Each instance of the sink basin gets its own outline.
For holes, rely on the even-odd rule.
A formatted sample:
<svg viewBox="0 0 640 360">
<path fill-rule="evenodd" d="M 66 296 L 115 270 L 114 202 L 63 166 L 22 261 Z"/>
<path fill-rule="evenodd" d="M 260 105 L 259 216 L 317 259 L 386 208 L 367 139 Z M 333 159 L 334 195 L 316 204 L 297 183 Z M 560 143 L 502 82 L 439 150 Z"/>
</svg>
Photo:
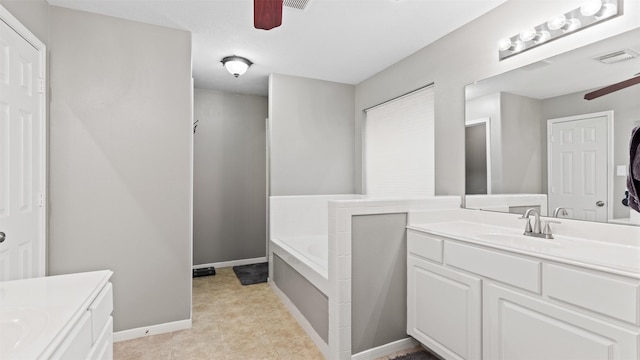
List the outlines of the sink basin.
<svg viewBox="0 0 640 360">
<path fill-rule="evenodd" d="M 515 247 L 527 250 L 538 251 L 547 250 L 557 248 L 564 248 L 565 246 L 553 239 L 549 239 L 526 236 L 522 233 L 514 234 L 510 234 L 495 232 L 491 232 L 489 233 L 481 233 L 473 235 L 479 240 L 491 242 L 497 244 L 511 247 Z"/>
<path fill-rule="evenodd" d="M 48 317 L 46 313 L 37 309 L 25 308 L 20 308 L 4 309 L 4 307 L 0 313 L 0 342 L 0 352 L 3 357 L 17 353 L 30 346 L 32 341 L 36 338 L 45 327 Z"/>
</svg>

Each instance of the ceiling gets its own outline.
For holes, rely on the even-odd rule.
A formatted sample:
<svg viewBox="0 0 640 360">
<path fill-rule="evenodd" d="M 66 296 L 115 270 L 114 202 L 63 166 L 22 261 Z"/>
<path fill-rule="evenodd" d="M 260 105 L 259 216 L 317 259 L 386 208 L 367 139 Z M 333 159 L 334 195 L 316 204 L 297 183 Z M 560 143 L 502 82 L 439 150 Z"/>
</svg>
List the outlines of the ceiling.
<svg viewBox="0 0 640 360">
<path fill-rule="evenodd" d="M 501 91 L 538 99 L 545 99 L 581 91 L 586 91 L 607 86 L 630 78 L 640 73 L 640 57 L 612 64 L 604 64 L 595 60 L 596 57 L 622 50 L 630 50 L 640 55 L 640 29 L 635 29 L 621 34 L 538 62 L 491 78 L 479 81 L 466 88 L 466 95 L 468 100 Z"/>
<path fill-rule="evenodd" d="M 494 8 L 507 0 L 311 0 L 304 11 L 284 7 L 282 26 L 268 31 L 253 29 L 253 0 L 47 0 L 52 5 L 189 31 L 192 35 L 193 74 L 196 87 L 246 94 L 268 95 L 268 74 L 277 73 L 350 84 L 357 84 Z M 250 59 L 254 64 L 246 74 L 236 79 L 221 66 L 220 60 L 227 55 L 238 55 Z"/>
</svg>

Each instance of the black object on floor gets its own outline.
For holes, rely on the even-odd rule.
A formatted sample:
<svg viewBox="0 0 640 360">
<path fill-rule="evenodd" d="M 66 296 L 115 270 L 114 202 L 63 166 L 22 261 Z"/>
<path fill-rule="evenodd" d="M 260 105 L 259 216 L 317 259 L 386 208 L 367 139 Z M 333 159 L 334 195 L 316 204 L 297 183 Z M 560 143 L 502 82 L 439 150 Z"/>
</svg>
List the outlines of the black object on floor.
<svg viewBox="0 0 640 360">
<path fill-rule="evenodd" d="M 421 351 L 420 351 L 407 354 L 393 358 L 392 360 L 440 360 L 441 358 L 436 355 L 429 352 L 425 350 Z"/>
<path fill-rule="evenodd" d="M 193 278 L 198 277 L 211 275 L 215 275 L 216 273 L 215 268 L 213 267 L 206 267 L 208 268 L 193 269 Z"/>
<path fill-rule="evenodd" d="M 244 285 L 248 285 L 262 283 L 267 282 L 268 272 L 268 262 L 263 262 L 265 263 L 249 264 L 251 265 L 234 266 L 233 269 L 241 284 Z"/>
</svg>

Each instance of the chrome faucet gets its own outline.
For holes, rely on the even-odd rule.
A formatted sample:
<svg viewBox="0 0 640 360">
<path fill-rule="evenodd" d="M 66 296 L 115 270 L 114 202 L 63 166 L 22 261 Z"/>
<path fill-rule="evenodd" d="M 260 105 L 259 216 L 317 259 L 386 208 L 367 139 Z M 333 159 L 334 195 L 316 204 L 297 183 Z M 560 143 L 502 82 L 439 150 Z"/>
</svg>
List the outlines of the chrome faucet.
<svg viewBox="0 0 640 360">
<path fill-rule="evenodd" d="M 540 215 L 538 211 L 534 208 L 530 208 L 525 211 L 525 212 L 521 218 L 522 219 L 527 219 L 527 222 L 525 228 L 525 235 L 540 234 L 541 232 L 541 228 Z M 532 212 L 534 216 L 534 226 L 532 230 L 530 219 L 529 217 Z"/>
<path fill-rule="evenodd" d="M 534 208 L 528 208 L 520 219 L 526 219 L 527 221 L 525 227 L 524 235 L 549 239 L 553 239 L 550 223 L 560 223 L 559 221 L 547 220 L 545 223 L 544 230 L 542 230 L 540 215 L 538 211 Z M 534 221 L 533 230 L 531 225 L 530 218 L 532 212 L 534 216 Z"/>
<path fill-rule="evenodd" d="M 557 218 L 559 214 L 563 216 L 567 216 L 568 214 L 566 209 L 562 207 L 559 207 L 554 210 L 553 215 L 554 218 Z"/>
</svg>

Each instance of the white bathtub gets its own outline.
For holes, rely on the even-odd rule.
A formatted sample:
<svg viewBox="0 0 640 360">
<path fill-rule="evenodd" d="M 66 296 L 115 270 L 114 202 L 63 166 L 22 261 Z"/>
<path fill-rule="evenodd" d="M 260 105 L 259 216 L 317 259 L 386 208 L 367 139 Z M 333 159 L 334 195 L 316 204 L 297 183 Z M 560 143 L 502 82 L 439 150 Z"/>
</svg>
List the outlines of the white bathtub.
<svg viewBox="0 0 640 360">
<path fill-rule="evenodd" d="M 367 359 L 376 358 L 414 345 L 410 338 L 403 339 L 353 354 L 352 343 L 352 306 L 359 306 L 352 304 L 352 217 L 357 216 L 398 214 L 416 211 L 460 208 L 462 198 L 455 196 L 447 196 L 404 198 L 384 198 L 359 195 L 324 195 L 320 196 L 276 196 L 270 198 L 269 223 L 270 227 L 269 256 L 269 272 L 270 282 L 287 307 L 314 342 L 327 358 L 339 360 Z"/>
<path fill-rule="evenodd" d="M 329 201 L 336 200 L 350 200 L 361 199 L 366 196 L 353 194 L 345 194 L 341 195 L 289 196 L 274 196 L 270 198 L 270 250 L 285 261 L 308 280 L 324 294 L 328 296 L 328 215 Z"/>
</svg>

